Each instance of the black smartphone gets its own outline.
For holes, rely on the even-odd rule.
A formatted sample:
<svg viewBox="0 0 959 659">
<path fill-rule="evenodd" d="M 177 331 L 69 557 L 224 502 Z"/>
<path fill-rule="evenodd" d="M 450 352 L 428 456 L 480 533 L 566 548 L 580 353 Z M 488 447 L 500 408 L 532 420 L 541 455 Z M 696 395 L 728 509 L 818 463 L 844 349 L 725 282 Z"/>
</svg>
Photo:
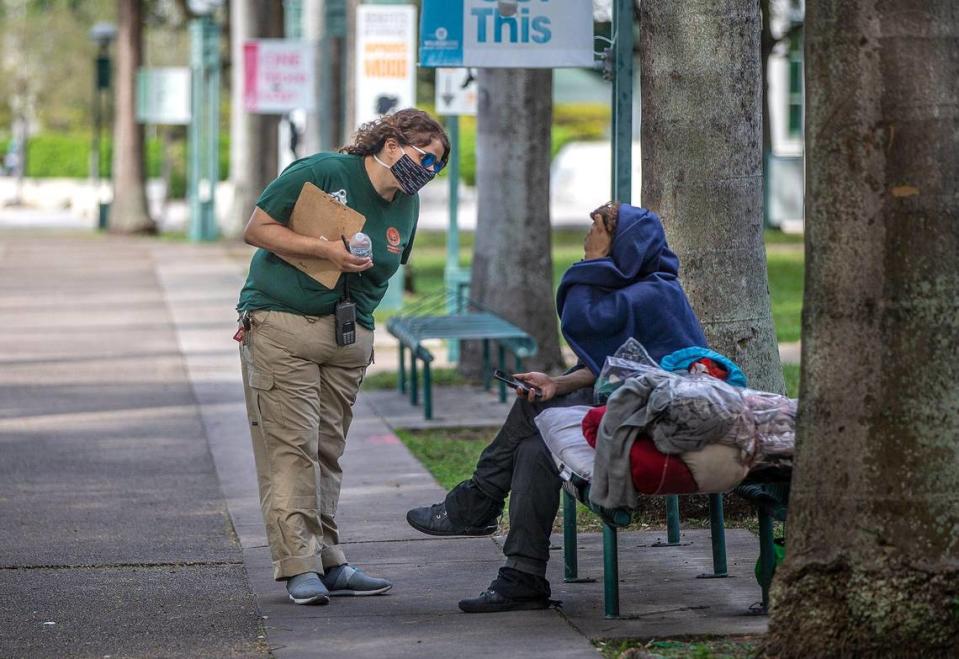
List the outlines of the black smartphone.
<svg viewBox="0 0 959 659">
<path fill-rule="evenodd" d="M 534 390 L 536 400 L 542 398 L 542 392 L 532 386 L 522 382 L 496 368 L 493 372 L 494 378 L 503 382 L 508 386 L 514 389 L 517 389 L 525 393 L 530 390 Z"/>
</svg>

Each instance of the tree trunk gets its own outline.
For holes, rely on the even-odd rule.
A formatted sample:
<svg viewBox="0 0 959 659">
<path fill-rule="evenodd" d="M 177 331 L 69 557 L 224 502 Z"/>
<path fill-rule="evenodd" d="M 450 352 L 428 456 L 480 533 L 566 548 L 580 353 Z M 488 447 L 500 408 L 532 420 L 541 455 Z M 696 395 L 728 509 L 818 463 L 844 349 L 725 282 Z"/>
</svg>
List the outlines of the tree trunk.
<svg viewBox="0 0 959 659">
<path fill-rule="evenodd" d="M 769 107 L 769 78 L 768 73 L 770 56 L 777 42 L 773 36 L 771 26 L 771 5 L 770 0 L 760 0 L 760 12 L 762 23 L 760 46 L 760 67 L 762 83 L 762 98 L 761 102 L 762 116 L 762 148 L 764 156 L 771 155 L 772 149 L 770 108 Z M 764 158 L 764 181 L 768 174 L 765 168 L 766 162 Z"/>
<path fill-rule="evenodd" d="M 282 3 L 266 0 L 231 0 L 231 48 L 233 65 L 231 71 L 231 122 L 230 175 L 233 191 L 233 201 L 224 234 L 236 236 L 241 233 L 252 213 L 260 193 L 277 175 L 279 115 L 265 115 L 248 112 L 245 107 L 244 92 L 245 61 L 244 44 L 246 40 L 261 37 L 283 37 L 283 20 Z"/>
<path fill-rule="evenodd" d="M 959 650 L 959 383 L 953 368 L 959 361 L 959 314 L 955 311 L 959 283 L 959 86 L 959 12 L 953 2 L 870 1 L 810 0 L 806 4 L 807 146 L 806 279 L 803 324 L 802 384 L 797 456 L 790 507 L 788 559 L 777 576 L 768 652 L 776 656 L 957 656 Z"/>
<path fill-rule="evenodd" d="M 552 72 L 548 70 L 502 69 L 480 69 L 477 130 L 477 187 L 480 191 L 471 283 L 471 297 L 532 335 L 539 346 L 538 355 L 525 361 L 524 367 L 548 372 L 564 367 L 558 341 L 558 324 L 553 286 L 549 202 L 550 148 L 552 116 Z M 478 371 L 475 350 L 468 350 L 463 369 L 474 374 Z"/>
<path fill-rule="evenodd" d="M 643 2 L 642 7 L 641 51 L 643 204 L 661 215 L 671 246 L 680 256 L 682 281 L 693 307 L 702 323 L 711 347 L 741 364 L 753 387 L 778 392 L 785 390 L 770 308 L 762 227 L 762 90 L 759 4 L 745 0 L 692 0 L 685 3 Z"/>
<path fill-rule="evenodd" d="M 143 16 L 142 0 L 118 0 L 117 20 L 118 24 L 116 59 L 116 88 L 113 161 L 112 165 L 113 199 L 109 217 L 109 231 L 123 233 L 151 233 L 156 231 L 156 226 L 148 214 L 146 194 L 144 152 L 144 127 L 136 120 L 136 74 L 141 65 L 143 42 L 142 36 Z"/>
</svg>

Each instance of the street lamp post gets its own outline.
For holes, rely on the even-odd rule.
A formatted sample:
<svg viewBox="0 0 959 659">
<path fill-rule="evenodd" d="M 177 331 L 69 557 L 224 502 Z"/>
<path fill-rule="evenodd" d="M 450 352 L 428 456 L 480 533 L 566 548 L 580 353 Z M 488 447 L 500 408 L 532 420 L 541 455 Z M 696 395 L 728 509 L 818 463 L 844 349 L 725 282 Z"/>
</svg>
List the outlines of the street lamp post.
<svg viewBox="0 0 959 659">
<path fill-rule="evenodd" d="M 215 191 L 219 176 L 219 84 L 220 80 L 219 27 L 212 15 L 224 0 L 188 0 L 189 7 L 196 16 L 190 23 L 191 43 L 191 122 L 189 132 L 190 151 L 189 164 L 188 193 L 190 200 L 190 215 L 189 238 L 193 241 L 207 241 L 216 239 L 218 234 L 215 212 Z"/>
<path fill-rule="evenodd" d="M 90 172 L 97 201 L 97 226 L 99 230 L 107 229 L 109 204 L 103 202 L 100 192 L 100 181 L 102 132 L 104 115 L 103 106 L 104 92 L 110 88 L 111 82 L 111 64 L 109 54 L 110 43 L 115 39 L 118 29 L 110 22 L 98 22 L 90 29 L 89 38 L 98 45 L 94 71 L 93 108 L 94 130 L 91 157 Z"/>
</svg>

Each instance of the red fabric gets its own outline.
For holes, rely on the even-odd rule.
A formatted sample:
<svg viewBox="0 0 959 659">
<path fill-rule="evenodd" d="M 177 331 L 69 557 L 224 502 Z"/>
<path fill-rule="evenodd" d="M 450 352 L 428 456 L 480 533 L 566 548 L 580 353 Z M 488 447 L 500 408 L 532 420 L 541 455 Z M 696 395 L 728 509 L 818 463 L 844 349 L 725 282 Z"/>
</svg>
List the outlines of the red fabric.
<svg viewBox="0 0 959 659">
<path fill-rule="evenodd" d="M 658 451 L 650 438 L 640 437 L 633 443 L 630 453 L 630 467 L 634 486 L 637 491 L 647 495 L 662 494 L 684 494 L 698 492 L 698 487 L 689 469 L 679 457 L 667 455 Z"/>
<path fill-rule="evenodd" d="M 681 459 L 675 456 L 669 456 L 658 451 L 650 438 L 640 437 L 633 443 L 630 453 L 630 469 L 634 486 L 640 493 L 649 495 L 662 494 L 684 494 L 698 492 L 698 487 L 689 469 Z M 605 406 L 592 408 L 584 417 L 582 422 L 583 432 L 588 443 L 595 448 L 598 429 L 606 410 Z"/>
<path fill-rule="evenodd" d="M 606 406 L 602 406 L 591 408 L 584 417 L 582 423 L 583 433 L 591 447 L 595 448 L 597 438 L 598 428 L 601 422 L 602 418 L 606 411 Z"/>
<path fill-rule="evenodd" d="M 690 373 L 696 365 L 702 365 L 708 375 L 724 381 L 727 379 L 729 374 L 727 369 L 720 364 L 709 358 L 703 358 L 690 365 L 689 369 Z"/>
</svg>

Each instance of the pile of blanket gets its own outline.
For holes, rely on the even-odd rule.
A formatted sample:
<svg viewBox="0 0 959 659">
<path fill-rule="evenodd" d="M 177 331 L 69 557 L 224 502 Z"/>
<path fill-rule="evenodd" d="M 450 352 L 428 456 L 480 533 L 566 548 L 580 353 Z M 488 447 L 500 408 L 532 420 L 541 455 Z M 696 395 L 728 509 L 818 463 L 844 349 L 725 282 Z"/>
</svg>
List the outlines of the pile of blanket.
<svg viewBox="0 0 959 659">
<path fill-rule="evenodd" d="M 701 358 L 687 365 L 688 370 L 672 372 L 656 367 L 642 367 L 621 383 L 603 407 L 549 408 L 535 419 L 544 439 L 561 467 L 591 482 L 590 502 L 605 508 L 635 508 L 640 495 L 656 495 L 725 492 L 737 486 L 752 469 L 764 463 L 791 457 L 794 448 L 797 401 L 780 395 L 734 386 L 725 381 L 720 364 Z"/>
</svg>

